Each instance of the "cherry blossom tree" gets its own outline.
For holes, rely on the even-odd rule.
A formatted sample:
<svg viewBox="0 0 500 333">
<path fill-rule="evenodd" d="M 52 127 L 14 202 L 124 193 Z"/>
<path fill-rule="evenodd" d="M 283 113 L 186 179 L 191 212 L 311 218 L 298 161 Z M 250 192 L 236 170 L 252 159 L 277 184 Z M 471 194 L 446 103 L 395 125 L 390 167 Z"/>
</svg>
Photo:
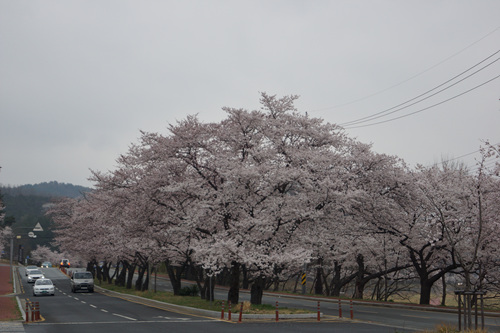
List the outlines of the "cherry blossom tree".
<svg viewBox="0 0 500 333">
<path fill-rule="evenodd" d="M 31 251 L 31 258 L 32 260 L 41 262 L 48 261 L 54 264 L 59 263 L 62 258 L 67 258 L 69 254 L 61 254 L 60 252 L 52 250 L 48 247 L 46 246 L 37 246 L 36 250 Z"/>
<path fill-rule="evenodd" d="M 485 269 L 497 250 L 499 243 L 496 236 L 500 230 L 498 217 L 500 200 L 499 201 L 500 184 L 495 174 L 495 168 L 487 168 L 486 161 L 495 155 L 494 145 L 481 149 L 482 155 L 478 163 L 477 170 L 474 175 L 465 167 L 459 164 L 443 163 L 441 168 L 433 167 L 422 171 L 425 176 L 420 186 L 432 208 L 433 223 L 437 224 L 443 231 L 444 238 L 454 255 L 462 270 L 467 291 L 481 289 L 483 277 L 489 269 Z"/>
<path fill-rule="evenodd" d="M 493 174 L 481 179 L 481 195 L 477 195 L 478 181 L 463 172 L 424 167 L 412 172 L 398 158 L 372 152 L 370 146 L 347 137 L 340 127 L 298 112 L 293 105 L 298 96 L 275 97 L 262 93 L 260 110 L 224 108 L 227 117 L 220 122 L 203 123 L 194 115 L 169 126 L 167 134 L 142 133 L 138 143 L 131 145 L 128 151 L 117 159 L 117 169 L 105 173 L 93 171 L 94 190 L 83 198 L 62 200 L 49 211 L 57 225 L 56 238 L 61 251 L 73 251 L 89 262 L 122 263 L 118 278 L 121 282 L 128 271 L 127 286 L 131 284 L 132 272 L 139 267 L 136 289 L 146 289 L 152 266 L 165 263 L 175 293 L 180 292 L 182 275 L 188 266 L 194 267 L 204 298 L 207 280 L 226 271 L 230 276 L 228 299 L 234 303 L 238 302 L 241 275 L 250 284 L 252 303 L 261 303 L 264 288 L 273 282 L 284 280 L 300 271 L 306 262 L 314 265 L 328 292 L 337 295 L 346 284 L 354 281 L 356 297 L 362 298 L 367 282 L 399 274 L 412 277 L 409 266 L 420 281 L 422 305 L 429 303 L 431 287 L 440 277 L 469 262 L 465 249 L 471 247 L 464 240 L 471 227 L 455 228 L 458 222 L 482 221 L 482 236 L 496 231 L 495 212 L 498 200 L 497 183 Z M 481 260 L 482 280 L 486 282 L 495 271 L 492 254 L 497 243 L 493 238 L 483 237 L 472 260 Z M 485 154 L 492 156 L 499 152 L 492 147 Z M 466 205 L 473 198 L 482 205 Z M 479 266 L 475 265 L 470 271 L 476 273 Z"/>
</svg>

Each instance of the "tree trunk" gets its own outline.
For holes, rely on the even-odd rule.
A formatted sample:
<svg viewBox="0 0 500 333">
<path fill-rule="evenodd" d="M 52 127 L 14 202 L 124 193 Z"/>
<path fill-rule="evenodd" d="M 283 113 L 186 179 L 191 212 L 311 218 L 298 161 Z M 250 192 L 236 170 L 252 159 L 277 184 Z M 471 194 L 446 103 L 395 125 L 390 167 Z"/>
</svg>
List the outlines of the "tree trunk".
<svg viewBox="0 0 500 333">
<path fill-rule="evenodd" d="M 356 277 L 355 286 L 355 288 L 353 298 L 358 299 L 363 299 L 364 289 L 366 283 L 364 279 L 363 278 L 365 274 L 365 272 L 364 257 L 360 254 L 356 257 L 356 261 L 358 265 L 358 269 Z"/>
<path fill-rule="evenodd" d="M 128 265 L 127 270 L 128 275 L 127 276 L 126 287 L 127 289 L 131 289 L 132 288 L 132 284 L 135 271 L 136 265 L 135 263 Z"/>
<path fill-rule="evenodd" d="M 420 291 L 420 300 L 419 304 L 423 305 L 427 305 L 431 303 L 430 302 L 431 291 L 433 283 L 428 279 L 422 279 L 421 277 L 420 286 L 421 286 Z"/>
<path fill-rule="evenodd" d="M 146 269 L 146 277 L 143 284 L 142 285 L 141 291 L 145 291 L 149 290 L 149 284 L 150 274 L 150 270 L 148 269 Z"/>
<path fill-rule="evenodd" d="M 234 261 L 233 261 L 231 266 L 230 279 L 230 288 L 228 294 L 228 301 L 235 305 L 238 304 L 239 300 L 239 293 L 240 271 L 240 264 Z"/>
<path fill-rule="evenodd" d="M 196 282 L 199 290 L 201 299 L 209 299 L 208 296 L 208 290 L 207 292 L 208 287 L 209 277 L 205 277 L 204 270 L 202 267 L 198 266 L 190 265 L 189 267 Z"/>
<path fill-rule="evenodd" d="M 252 305 L 253 304 L 257 305 L 262 304 L 262 300 L 264 288 L 264 284 L 265 282 L 263 277 L 259 275 L 253 282 L 251 288 L 251 297 L 250 301 Z"/>
<path fill-rule="evenodd" d="M 331 295 L 337 297 L 339 297 L 342 286 L 341 281 L 341 265 L 338 264 L 338 262 L 334 262 L 334 271 L 332 280 L 331 285 Z"/>
<path fill-rule="evenodd" d="M 174 295 L 180 295 L 181 283 L 180 275 L 176 274 L 175 269 L 172 265 L 170 265 L 168 260 L 165 262 L 170 281 L 173 289 Z"/>
<path fill-rule="evenodd" d="M 316 272 L 315 287 L 315 294 L 320 295 L 324 294 L 323 293 L 323 289 L 322 274 L 322 268 L 320 267 L 318 267 Z"/>
<path fill-rule="evenodd" d="M 126 284 L 126 279 L 128 263 L 127 261 L 122 261 L 122 266 L 121 270 L 117 276 L 116 280 L 115 281 L 115 285 L 124 287 Z M 119 271 L 119 265 L 120 267 L 119 263 L 117 266 L 117 270 Z"/>
<path fill-rule="evenodd" d="M 139 266 L 138 272 L 138 276 L 135 285 L 135 289 L 139 291 L 143 290 L 142 289 L 143 280 L 146 269 L 144 266 Z"/>
<path fill-rule="evenodd" d="M 248 270 L 247 270 L 245 265 L 242 265 L 242 271 L 243 275 L 242 288 L 247 290 L 248 289 L 249 289 L 250 284 L 248 276 Z"/>
<path fill-rule="evenodd" d="M 205 299 L 210 301 L 214 301 L 214 297 L 215 281 L 214 277 L 207 277 L 205 280 L 204 292 L 205 294 Z"/>
<path fill-rule="evenodd" d="M 297 289 L 298 283 L 300 279 L 300 275 L 301 274 L 297 275 L 297 277 L 295 281 L 293 293 L 297 293 Z"/>
</svg>

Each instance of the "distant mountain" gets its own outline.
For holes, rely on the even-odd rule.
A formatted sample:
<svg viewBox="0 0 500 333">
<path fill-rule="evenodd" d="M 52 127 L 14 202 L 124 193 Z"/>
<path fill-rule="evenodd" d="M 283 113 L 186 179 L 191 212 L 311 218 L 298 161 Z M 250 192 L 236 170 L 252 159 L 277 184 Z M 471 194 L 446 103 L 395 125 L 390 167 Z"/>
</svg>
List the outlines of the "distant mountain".
<svg viewBox="0 0 500 333">
<path fill-rule="evenodd" d="M 49 198 L 58 197 L 67 197 L 74 198 L 82 196 L 86 192 L 92 191 L 90 188 L 71 184 L 67 183 L 59 183 L 56 181 L 49 182 L 45 182 L 33 185 L 31 184 L 13 187 L 6 187 L 0 186 L 0 193 L 11 196 L 16 196 L 20 195 L 27 196 L 32 196 L 51 197 Z"/>
</svg>

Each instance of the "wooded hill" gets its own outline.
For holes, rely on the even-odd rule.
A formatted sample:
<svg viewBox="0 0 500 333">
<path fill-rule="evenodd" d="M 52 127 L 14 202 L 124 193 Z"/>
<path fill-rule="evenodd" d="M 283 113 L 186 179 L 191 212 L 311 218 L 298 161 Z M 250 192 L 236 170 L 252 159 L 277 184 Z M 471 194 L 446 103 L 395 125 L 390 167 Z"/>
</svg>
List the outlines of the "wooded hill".
<svg viewBox="0 0 500 333">
<path fill-rule="evenodd" d="M 11 186 L 0 186 L 0 193 L 4 207 L 5 218 L 1 226 L 11 226 L 16 234 L 24 235 L 39 222 L 45 231 L 37 233 L 37 237 L 34 241 L 23 236 L 22 244 L 28 252 L 32 249 L 36 248 L 36 245 L 48 245 L 52 239 L 52 233 L 51 231 L 52 221 L 49 217 L 45 216 L 45 210 L 50 205 L 52 200 L 59 197 L 78 197 L 91 190 L 90 188 L 66 183 L 59 183 L 54 181 L 37 184 L 31 184 L 13 187 Z"/>
</svg>

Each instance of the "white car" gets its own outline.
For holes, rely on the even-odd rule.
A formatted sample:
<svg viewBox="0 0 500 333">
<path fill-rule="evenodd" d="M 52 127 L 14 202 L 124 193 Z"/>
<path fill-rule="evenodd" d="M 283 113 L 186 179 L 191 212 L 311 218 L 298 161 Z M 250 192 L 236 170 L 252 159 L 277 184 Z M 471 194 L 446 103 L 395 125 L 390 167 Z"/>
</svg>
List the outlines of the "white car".
<svg viewBox="0 0 500 333">
<path fill-rule="evenodd" d="M 50 279 L 42 278 L 38 278 L 40 279 L 37 279 L 33 287 L 33 295 L 36 296 L 45 295 L 49 295 L 54 296 L 55 292 L 55 288 L 54 285 Z"/>
<path fill-rule="evenodd" d="M 25 276 L 29 276 L 28 275 L 29 270 L 35 269 L 39 269 L 38 268 L 37 266 L 30 265 L 32 266 L 27 266 L 25 270 Z"/>
<path fill-rule="evenodd" d="M 30 269 L 32 270 L 28 270 L 28 283 L 33 283 L 37 280 L 39 279 L 43 279 L 44 277 L 43 273 L 38 269 Z"/>
</svg>

